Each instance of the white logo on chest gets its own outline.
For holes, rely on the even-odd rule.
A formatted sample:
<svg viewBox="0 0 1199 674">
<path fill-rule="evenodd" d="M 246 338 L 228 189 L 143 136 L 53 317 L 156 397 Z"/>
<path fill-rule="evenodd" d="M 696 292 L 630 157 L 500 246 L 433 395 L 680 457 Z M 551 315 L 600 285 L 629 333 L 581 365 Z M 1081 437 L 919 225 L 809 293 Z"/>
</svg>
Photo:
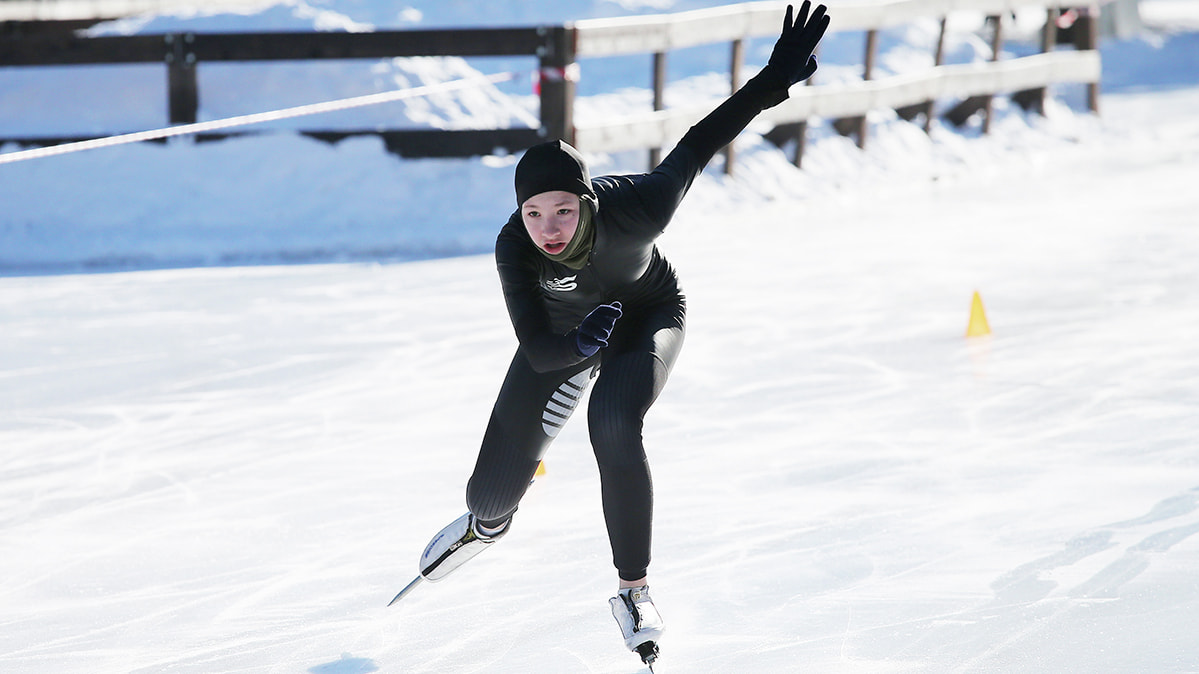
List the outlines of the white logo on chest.
<svg viewBox="0 0 1199 674">
<path fill-rule="evenodd" d="M 567 277 L 547 280 L 543 282 L 543 286 L 548 290 L 556 292 L 569 292 L 577 289 L 577 275 Z"/>
</svg>

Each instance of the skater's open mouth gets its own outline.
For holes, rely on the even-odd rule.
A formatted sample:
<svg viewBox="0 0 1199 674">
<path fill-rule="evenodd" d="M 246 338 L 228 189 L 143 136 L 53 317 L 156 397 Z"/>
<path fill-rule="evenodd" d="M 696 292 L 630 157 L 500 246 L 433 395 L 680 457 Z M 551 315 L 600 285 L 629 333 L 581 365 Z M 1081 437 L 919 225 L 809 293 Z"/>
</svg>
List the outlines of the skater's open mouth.
<svg viewBox="0 0 1199 674">
<path fill-rule="evenodd" d="M 564 242 L 554 242 L 552 243 L 545 243 L 543 246 L 544 250 L 551 254 L 557 254 L 563 251 L 567 244 Z"/>
</svg>

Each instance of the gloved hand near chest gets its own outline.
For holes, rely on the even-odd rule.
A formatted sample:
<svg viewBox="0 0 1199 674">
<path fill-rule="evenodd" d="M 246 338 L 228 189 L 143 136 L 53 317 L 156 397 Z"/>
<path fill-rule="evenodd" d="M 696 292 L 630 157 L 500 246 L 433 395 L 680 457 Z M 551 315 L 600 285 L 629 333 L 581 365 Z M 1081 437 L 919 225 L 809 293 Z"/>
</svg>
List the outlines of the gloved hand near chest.
<svg viewBox="0 0 1199 674">
<path fill-rule="evenodd" d="M 590 357 L 608 345 L 608 340 L 617 320 L 622 316 L 622 307 L 618 301 L 607 305 L 601 305 L 592 310 L 580 323 L 576 331 L 576 349 L 579 354 L 585 357 Z"/>
</svg>

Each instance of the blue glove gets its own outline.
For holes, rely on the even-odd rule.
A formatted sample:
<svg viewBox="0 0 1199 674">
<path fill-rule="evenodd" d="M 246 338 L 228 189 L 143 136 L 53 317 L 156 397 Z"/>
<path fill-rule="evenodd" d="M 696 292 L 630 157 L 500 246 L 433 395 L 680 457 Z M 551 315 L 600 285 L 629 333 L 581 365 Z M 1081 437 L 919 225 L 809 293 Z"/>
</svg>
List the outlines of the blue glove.
<svg viewBox="0 0 1199 674">
<path fill-rule="evenodd" d="M 585 357 L 590 357 L 609 344 L 607 340 L 610 336 L 616 322 L 623 314 L 620 302 L 614 302 L 608 305 L 600 305 L 590 312 L 581 322 L 576 331 L 576 349 L 579 354 Z"/>
<path fill-rule="evenodd" d="M 817 46 L 829 25 L 829 21 L 824 4 L 818 5 L 809 18 L 810 0 L 804 0 L 797 17 L 792 21 L 793 7 L 788 4 L 781 35 L 775 45 L 768 62 L 768 67 L 774 69 L 779 77 L 786 80 L 786 85 L 790 86 L 811 76 L 817 70 L 817 62 L 813 54 Z"/>
</svg>

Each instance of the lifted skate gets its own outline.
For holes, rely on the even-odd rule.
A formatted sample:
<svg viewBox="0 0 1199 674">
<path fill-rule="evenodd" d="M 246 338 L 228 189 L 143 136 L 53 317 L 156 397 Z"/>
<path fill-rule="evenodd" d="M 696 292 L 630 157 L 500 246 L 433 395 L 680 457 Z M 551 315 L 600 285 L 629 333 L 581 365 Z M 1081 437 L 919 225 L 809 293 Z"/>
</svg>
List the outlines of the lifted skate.
<svg viewBox="0 0 1199 674">
<path fill-rule="evenodd" d="M 638 654 L 651 671 L 659 656 L 658 641 L 664 631 L 664 623 L 649 594 L 647 586 L 623 589 L 618 595 L 609 600 L 613 615 L 622 631 L 626 647 Z"/>
</svg>

